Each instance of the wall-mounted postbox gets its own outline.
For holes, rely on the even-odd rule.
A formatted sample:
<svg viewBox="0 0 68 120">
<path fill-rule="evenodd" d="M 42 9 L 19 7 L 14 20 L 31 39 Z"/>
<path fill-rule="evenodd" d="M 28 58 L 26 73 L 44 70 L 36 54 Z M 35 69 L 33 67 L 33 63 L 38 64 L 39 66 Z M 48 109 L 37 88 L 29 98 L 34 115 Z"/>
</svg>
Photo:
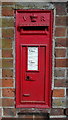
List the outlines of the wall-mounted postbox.
<svg viewBox="0 0 68 120">
<path fill-rule="evenodd" d="M 40 108 L 49 108 L 51 105 L 51 73 L 52 55 L 52 11 L 50 10 L 16 10 L 16 107 L 19 108 L 35 108 L 33 107 Z"/>
</svg>

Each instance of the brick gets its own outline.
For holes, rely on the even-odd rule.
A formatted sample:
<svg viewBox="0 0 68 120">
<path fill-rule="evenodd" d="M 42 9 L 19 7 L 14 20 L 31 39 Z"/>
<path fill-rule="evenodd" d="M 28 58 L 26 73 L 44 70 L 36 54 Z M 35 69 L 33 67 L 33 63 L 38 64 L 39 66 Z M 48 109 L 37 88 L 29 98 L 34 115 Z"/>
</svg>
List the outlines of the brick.
<svg viewBox="0 0 68 120">
<path fill-rule="evenodd" d="M 0 80 L 2 77 L 2 68 L 0 68 Z"/>
<path fill-rule="evenodd" d="M 13 50 L 7 49 L 8 50 L 4 49 L 2 51 L 2 57 L 7 57 L 5 58 L 12 57 L 13 57 Z"/>
<path fill-rule="evenodd" d="M 2 106 L 4 107 L 8 107 L 6 106 L 10 107 L 9 106 L 11 107 L 14 106 L 14 99 L 9 99 L 3 98 L 2 101 Z"/>
<path fill-rule="evenodd" d="M 64 109 L 60 108 L 52 108 L 50 112 L 50 115 L 55 115 L 53 116 L 58 115 L 56 116 L 60 115 L 64 115 Z"/>
<path fill-rule="evenodd" d="M 0 96 L 1 98 L 1 94 L 2 90 L 0 88 Z"/>
<path fill-rule="evenodd" d="M 2 27 L 2 18 L 0 18 L 0 27 Z"/>
<path fill-rule="evenodd" d="M 66 77 L 68 77 L 68 71 L 67 69 L 67 73 Z"/>
<path fill-rule="evenodd" d="M 0 98 L 0 107 L 2 107 L 2 98 Z"/>
<path fill-rule="evenodd" d="M 2 68 L 2 59 L 0 59 L 0 68 Z"/>
<path fill-rule="evenodd" d="M 3 59 L 2 62 L 2 67 L 5 68 L 12 68 L 13 66 L 13 59 Z"/>
<path fill-rule="evenodd" d="M 65 77 L 65 70 L 57 70 L 57 68 L 54 72 L 54 76 L 57 77 Z"/>
<path fill-rule="evenodd" d="M 68 35 L 68 27 L 67 29 L 67 37 Z"/>
<path fill-rule="evenodd" d="M 57 107 L 61 106 L 62 108 L 65 107 L 66 107 L 66 99 L 53 99 L 52 103 L 53 107 Z"/>
<path fill-rule="evenodd" d="M 0 108 L 0 116 L 2 116 L 2 108 Z"/>
<path fill-rule="evenodd" d="M 54 89 L 53 92 L 53 97 L 64 97 L 64 89 Z"/>
<path fill-rule="evenodd" d="M 55 32 L 55 36 L 58 37 L 62 37 L 66 36 L 66 27 L 56 27 Z"/>
<path fill-rule="evenodd" d="M 14 2 L 2 2 L 3 7 L 5 5 L 9 6 L 7 5 L 14 5 Z"/>
<path fill-rule="evenodd" d="M 2 93 L 3 97 L 14 97 L 14 92 L 16 91 L 12 88 L 4 88 Z"/>
<path fill-rule="evenodd" d="M 7 38 L 9 39 L 5 38 L 3 39 L 2 40 L 2 48 L 12 48 L 12 39 Z"/>
<path fill-rule="evenodd" d="M 68 67 L 68 59 L 55 59 L 55 67 Z"/>
<path fill-rule="evenodd" d="M 19 115 L 18 117 L 23 119 L 24 120 L 33 120 L 33 115 Z"/>
<path fill-rule="evenodd" d="M 14 37 L 14 29 L 2 29 L 2 37 L 6 38 L 10 38 Z"/>
<path fill-rule="evenodd" d="M 13 87 L 14 85 L 14 80 L 12 79 L 8 79 L 4 78 L 6 79 L 2 79 L 2 87 Z M 6 83 L 7 83 L 7 84 L 6 85 Z"/>
<path fill-rule="evenodd" d="M 9 7 L 5 7 L 7 6 L 3 7 L 2 8 L 2 16 L 13 16 L 14 15 L 14 11 L 11 6 Z"/>
<path fill-rule="evenodd" d="M 64 79 L 55 79 L 54 82 L 54 86 L 57 87 L 66 87 L 66 80 Z"/>
<path fill-rule="evenodd" d="M 66 49 L 55 49 L 55 57 L 66 57 Z"/>
<path fill-rule="evenodd" d="M 66 79 L 66 87 L 68 87 L 68 79 Z"/>
<path fill-rule="evenodd" d="M 2 77 L 11 77 L 12 79 L 13 75 L 13 70 L 11 69 L 2 69 Z"/>
<path fill-rule="evenodd" d="M 68 89 L 66 89 L 66 94 L 68 98 Z"/>
<path fill-rule="evenodd" d="M 68 24 L 67 20 L 68 22 L 68 17 L 64 16 L 58 16 L 60 17 L 56 17 L 56 26 L 67 26 Z"/>
<path fill-rule="evenodd" d="M 2 39 L 0 37 L 0 48 L 2 48 Z"/>
<path fill-rule="evenodd" d="M 14 19 L 12 18 L 2 18 L 2 27 L 14 27 Z"/>
<path fill-rule="evenodd" d="M 67 115 L 68 117 L 68 109 L 67 107 L 64 111 L 65 115 Z"/>
<path fill-rule="evenodd" d="M 0 117 L 0 120 L 2 120 L 2 117 Z"/>
<path fill-rule="evenodd" d="M 2 49 L 0 49 L 0 59 L 2 59 Z"/>
<path fill-rule="evenodd" d="M 57 38 L 55 41 L 55 46 L 58 47 L 68 47 L 68 38 Z"/>
<path fill-rule="evenodd" d="M 35 116 L 35 118 L 33 119 L 38 120 L 48 120 L 48 118 L 43 116 Z"/>
<path fill-rule="evenodd" d="M 3 115 L 8 116 L 15 116 L 16 114 L 16 109 L 14 108 L 3 108 Z"/>
<path fill-rule="evenodd" d="M 23 111 L 21 108 L 20 112 L 22 115 L 22 113 L 26 114 L 27 113 L 31 113 L 32 112 L 33 113 L 37 112 L 40 113 L 38 112 L 45 113 L 49 113 L 49 109 L 43 109 L 41 108 L 37 109 L 39 108 L 33 109 L 29 109 L 31 108 L 27 109 L 23 108 Z"/>
<path fill-rule="evenodd" d="M 0 79 L 0 87 L 2 87 L 2 79 Z"/>
<path fill-rule="evenodd" d="M 55 4 L 56 10 L 56 14 L 59 15 L 66 15 L 66 3 L 62 2 L 63 3 L 59 2 L 61 3 L 57 2 L 59 3 L 56 2 Z"/>
<path fill-rule="evenodd" d="M 66 51 L 67 56 L 68 58 L 68 47 Z"/>
</svg>

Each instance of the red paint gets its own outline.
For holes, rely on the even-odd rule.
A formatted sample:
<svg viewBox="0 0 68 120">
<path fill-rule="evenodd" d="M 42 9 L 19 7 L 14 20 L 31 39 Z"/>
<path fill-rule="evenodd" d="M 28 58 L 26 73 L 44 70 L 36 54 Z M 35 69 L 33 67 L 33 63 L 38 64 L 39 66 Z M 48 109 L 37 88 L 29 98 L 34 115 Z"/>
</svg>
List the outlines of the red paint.
<svg viewBox="0 0 68 120">
<path fill-rule="evenodd" d="M 50 10 L 16 10 L 16 107 L 19 108 L 47 108 L 51 107 L 51 89 L 52 65 L 52 11 Z M 29 46 L 38 47 L 38 70 L 29 70 L 27 69 L 28 53 L 28 48 Z M 36 26 L 38 27 L 35 27 Z"/>
</svg>

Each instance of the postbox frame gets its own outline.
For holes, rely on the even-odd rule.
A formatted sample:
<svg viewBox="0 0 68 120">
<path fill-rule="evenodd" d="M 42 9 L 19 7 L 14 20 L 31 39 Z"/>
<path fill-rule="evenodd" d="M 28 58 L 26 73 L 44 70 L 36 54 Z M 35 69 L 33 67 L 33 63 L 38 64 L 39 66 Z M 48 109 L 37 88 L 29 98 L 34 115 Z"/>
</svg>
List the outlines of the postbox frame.
<svg viewBox="0 0 68 120">
<path fill-rule="evenodd" d="M 17 47 L 19 43 L 17 36 L 17 28 L 16 31 L 15 39 L 16 37 L 15 41 L 16 40 L 15 46 L 16 44 L 16 59 L 15 57 L 16 63 L 16 67 L 15 65 L 16 71 L 16 108 L 50 108 L 51 107 L 51 103 L 52 97 L 51 99 L 52 95 L 52 91 L 51 87 L 52 79 L 52 32 L 53 28 L 52 30 L 53 26 L 53 11 L 51 10 L 43 10 L 33 9 L 35 10 L 31 9 L 29 10 L 16 10 L 16 15 L 18 11 L 19 12 L 27 12 L 25 13 L 31 12 L 35 12 L 33 11 L 37 12 L 41 11 L 39 12 L 43 12 L 43 11 L 48 13 L 49 11 L 50 15 L 50 19 L 51 17 L 50 24 L 50 31 L 49 29 L 50 33 L 50 44 L 51 46 L 49 50 L 50 51 L 49 55 L 50 53 L 50 62 L 49 71 L 50 69 L 49 76 L 49 82 L 48 80 L 49 84 L 49 90 L 46 92 L 49 94 L 47 98 L 46 97 L 47 104 L 43 105 L 39 104 L 41 105 L 35 104 L 21 104 L 20 99 L 19 100 L 20 97 L 20 93 L 19 95 L 20 90 L 21 82 L 20 84 L 18 72 L 20 72 L 18 68 L 19 62 L 18 64 L 19 58 L 17 54 L 19 54 L 18 48 L 19 49 L 18 47 Z M 41 46 L 39 45 L 37 45 L 37 46 Z M 22 48 L 22 43 L 21 46 Z M 36 47 L 36 43 L 35 45 Z M 31 46 L 30 44 L 29 46 Z M 44 46 L 43 44 L 42 46 Z M 46 44 L 45 46 L 47 46 Z"/>
</svg>

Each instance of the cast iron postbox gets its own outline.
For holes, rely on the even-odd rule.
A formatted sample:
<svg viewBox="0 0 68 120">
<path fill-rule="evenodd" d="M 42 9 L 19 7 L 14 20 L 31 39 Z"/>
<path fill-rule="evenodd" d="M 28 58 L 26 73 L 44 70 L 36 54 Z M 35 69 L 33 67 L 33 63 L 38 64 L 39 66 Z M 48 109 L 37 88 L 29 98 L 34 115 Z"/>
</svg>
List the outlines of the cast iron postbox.
<svg viewBox="0 0 68 120">
<path fill-rule="evenodd" d="M 51 76 L 52 72 L 51 68 L 52 64 L 52 11 L 50 10 L 16 10 L 16 107 L 19 108 L 35 108 L 33 107 L 40 108 L 47 108 L 51 107 Z"/>
</svg>

